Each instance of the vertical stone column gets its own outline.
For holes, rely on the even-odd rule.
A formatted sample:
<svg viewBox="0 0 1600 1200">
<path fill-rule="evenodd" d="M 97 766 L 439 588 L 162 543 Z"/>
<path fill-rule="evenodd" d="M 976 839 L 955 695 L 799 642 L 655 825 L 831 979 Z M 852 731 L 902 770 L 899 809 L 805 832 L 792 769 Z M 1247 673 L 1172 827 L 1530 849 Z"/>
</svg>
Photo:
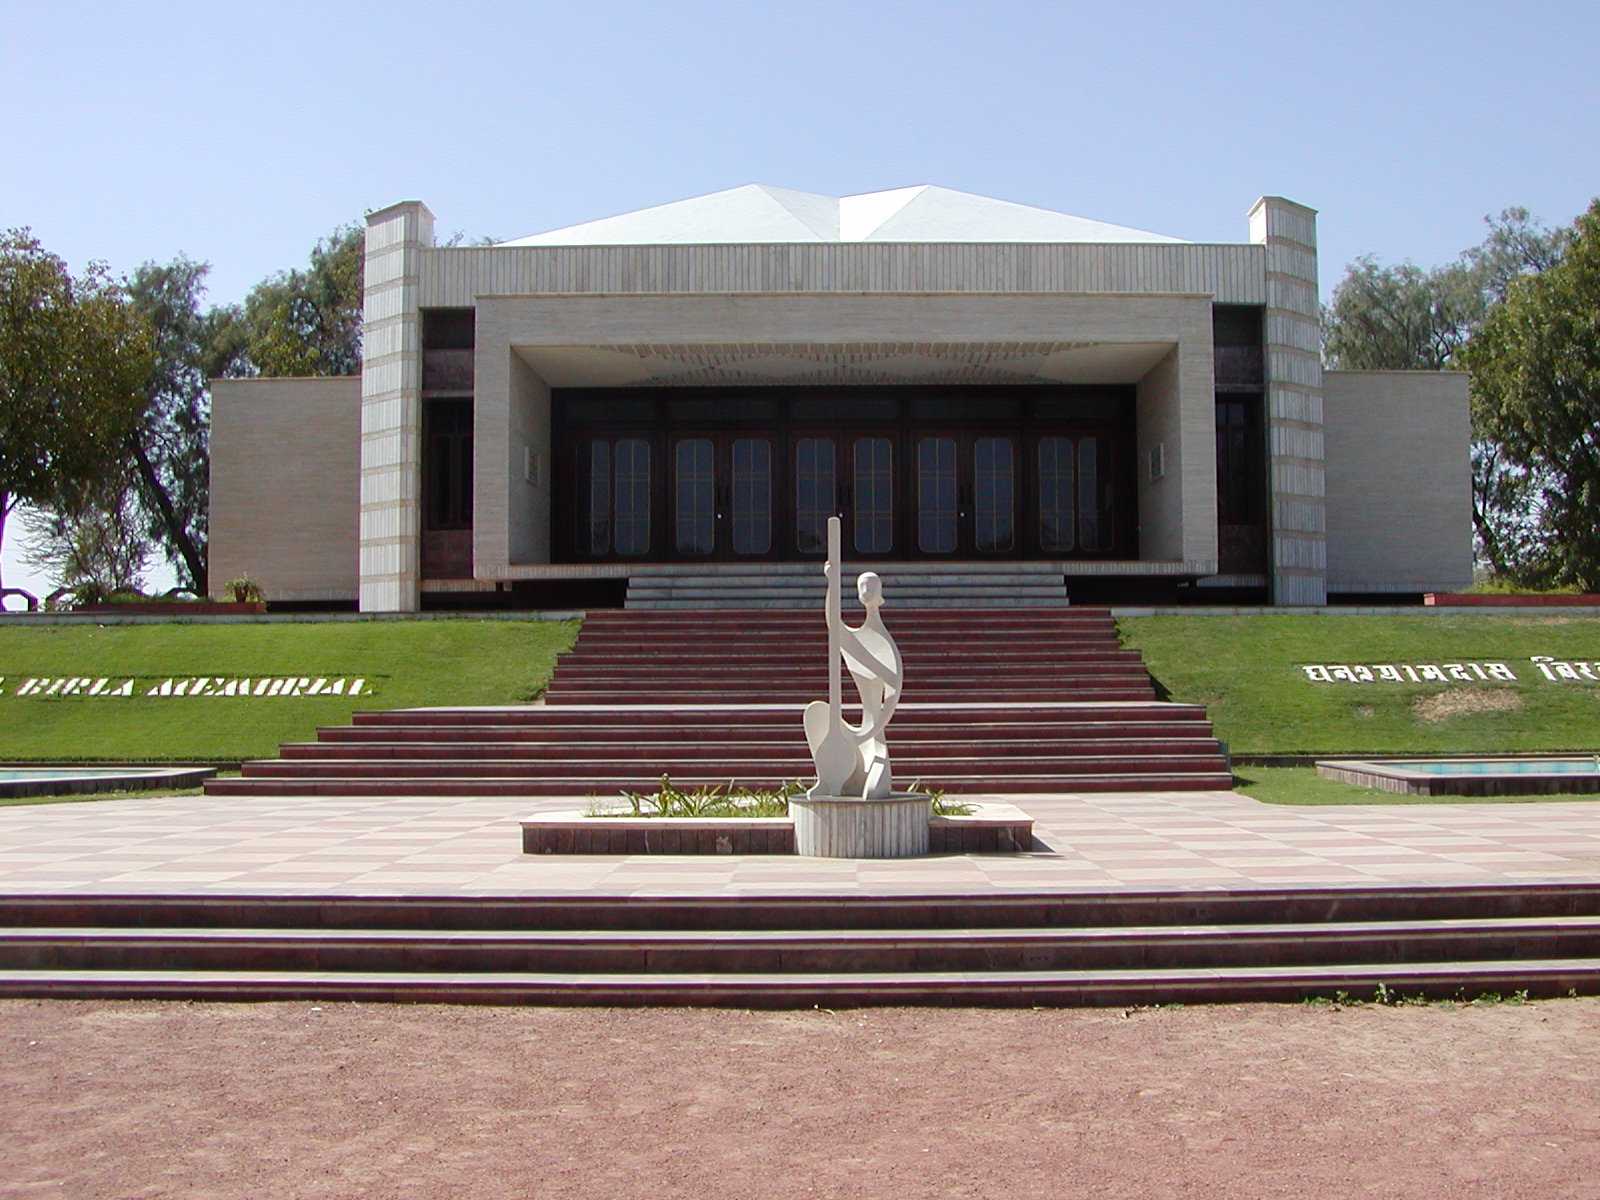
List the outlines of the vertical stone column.
<svg viewBox="0 0 1600 1200">
<path fill-rule="evenodd" d="M 1278 197 L 1262 197 L 1249 213 L 1251 241 L 1266 247 L 1266 299 L 1264 341 L 1271 505 L 1271 588 L 1273 602 L 1280 605 L 1319 605 L 1326 602 L 1326 529 L 1324 499 L 1323 405 L 1315 210 Z"/>
<path fill-rule="evenodd" d="M 409 200 L 369 214 L 366 234 L 361 424 L 359 606 L 363 612 L 417 611 L 420 603 L 421 443 L 421 350 L 419 289 L 422 250 L 433 245 L 433 216 L 422 203 Z"/>
</svg>

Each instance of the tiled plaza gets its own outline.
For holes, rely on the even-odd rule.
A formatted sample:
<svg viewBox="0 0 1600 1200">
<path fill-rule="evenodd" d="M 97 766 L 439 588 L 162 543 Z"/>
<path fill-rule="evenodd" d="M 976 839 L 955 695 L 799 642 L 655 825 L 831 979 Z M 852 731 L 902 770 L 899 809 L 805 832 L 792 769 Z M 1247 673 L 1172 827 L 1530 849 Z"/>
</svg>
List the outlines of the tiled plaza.
<svg viewBox="0 0 1600 1200">
<path fill-rule="evenodd" d="M 1032 814 L 1041 848 L 1024 855 L 942 856 L 896 861 L 850 861 L 771 856 L 527 856 L 521 853 L 519 819 L 531 812 L 583 807 L 584 800 L 420 797 L 239 799 L 189 796 L 0 808 L 0 892 L 283 894 L 606 894 L 937 893 L 997 889 L 1028 891 L 1317 884 L 1525 882 L 1600 878 L 1600 802 L 1461 803 L 1320 807 L 1272 806 L 1227 792 L 998 796 Z"/>
</svg>

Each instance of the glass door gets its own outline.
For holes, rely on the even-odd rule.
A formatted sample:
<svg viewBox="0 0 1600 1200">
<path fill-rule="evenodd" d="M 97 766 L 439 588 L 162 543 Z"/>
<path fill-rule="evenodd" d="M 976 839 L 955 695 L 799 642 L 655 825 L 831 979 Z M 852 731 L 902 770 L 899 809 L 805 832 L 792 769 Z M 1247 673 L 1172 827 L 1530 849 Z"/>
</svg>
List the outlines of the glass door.
<svg viewBox="0 0 1600 1200">
<path fill-rule="evenodd" d="M 1119 487 L 1114 468 L 1114 446 L 1106 436 L 1087 434 L 1075 436 L 1041 436 L 1035 439 L 1036 476 L 1035 497 L 1039 551 L 1046 555 L 1105 554 L 1116 550 L 1119 539 Z"/>
<path fill-rule="evenodd" d="M 603 436 L 583 439 L 576 448 L 576 491 L 574 547 L 582 558 L 600 560 L 649 559 L 654 543 L 654 449 L 651 439 L 640 436 Z"/>
<path fill-rule="evenodd" d="M 676 558 L 721 560 L 771 557 L 774 551 L 774 472 L 773 439 L 764 435 L 744 437 L 716 434 L 674 436 L 669 444 L 671 553 Z"/>
<path fill-rule="evenodd" d="M 823 556 L 826 552 L 826 520 L 831 516 L 841 516 L 845 553 L 855 558 L 890 558 L 899 556 L 897 488 L 898 437 L 889 434 L 828 432 L 796 436 L 792 443 L 793 520 L 792 529 L 795 552 L 808 556 Z"/>
<path fill-rule="evenodd" d="M 928 557 L 1005 556 L 1017 553 L 1018 438 L 1012 433 L 988 434 L 939 433 L 914 436 L 915 551 Z"/>
</svg>

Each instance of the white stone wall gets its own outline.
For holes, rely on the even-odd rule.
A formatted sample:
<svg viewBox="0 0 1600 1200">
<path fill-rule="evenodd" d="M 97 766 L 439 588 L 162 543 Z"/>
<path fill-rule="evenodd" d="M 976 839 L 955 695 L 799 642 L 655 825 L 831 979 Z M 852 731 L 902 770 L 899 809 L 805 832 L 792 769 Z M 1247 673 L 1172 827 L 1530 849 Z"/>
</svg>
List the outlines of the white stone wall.
<svg viewBox="0 0 1600 1200">
<path fill-rule="evenodd" d="M 421 365 L 419 295 L 422 251 L 433 241 L 433 216 L 420 202 L 403 202 L 369 215 L 365 246 L 364 337 L 360 437 L 360 608 L 364 611 L 414 611 L 419 607 L 420 541 Z"/>
<path fill-rule="evenodd" d="M 612 246 L 488 248 L 439 248 L 425 252 L 420 302 L 424 306 L 469 306 L 480 296 L 646 293 L 693 294 L 759 292 L 834 293 L 926 292 L 1099 294 L 1124 293 L 1204 294 L 1230 304 L 1267 304 L 1264 246 L 1247 244 L 813 243 L 807 244 Z"/>
<path fill-rule="evenodd" d="M 227 581 L 247 574 L 263 587 L 269 600 L 348 600 L 356 598 L 359 515 L 361 380 L 351 376 L 303 379 L 212 380 L 209 570 L 212 593 L 217 596 Z"/>
<path fill-rule="evenodd" d="M 1327 581 L 1322 382 L 1315 211 L 1279 197 L 1263 197 L 1250 212 L 1251 239 L 1266 250 L 1265 358 L 1271 540 L 1270 563 L 1273 602 L 1282 605 L 1319 605 L 1326 602 Z"/>
<path fill-rule="evenodd" d="M 1214 414 L 1212 406 L 1214 367 L 1210 303 L 1195 304 L 1186 314 L 1181 341 L 1140 380 L 1137 391 L 1135 470 L 1138 478 L 1139 556 L 1140 560 L 1187 563 L 1200 575 L 1215 572 L 1218 556 Z M 1152 455 L 1159 455 L 1162 474 L 1152 479 Z"/>
<path fill-rule="evenodd" d="M 1324 377 L 1324 421 L 1326 461 L 1328 590 L 1351 593 L 1457 591 L 1469 584 L 1472 577 L 1469 384 L 1464 372 L 1325 372 Z"/>
</svg>

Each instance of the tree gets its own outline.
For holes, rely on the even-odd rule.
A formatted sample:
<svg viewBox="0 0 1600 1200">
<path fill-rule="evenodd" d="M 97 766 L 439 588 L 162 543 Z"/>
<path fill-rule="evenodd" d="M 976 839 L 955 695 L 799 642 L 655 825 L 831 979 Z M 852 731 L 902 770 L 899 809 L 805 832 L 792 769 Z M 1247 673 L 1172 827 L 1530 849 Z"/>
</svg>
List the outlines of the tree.
<svg viewBox="0 0 1600 1200">
<path fill-rule="evenodd" d="M 154 331 L 154 359 L 145 387 L 146 407 L 128 445 L 128 474 L 139 481 L 136 517 L 141 535 L 161 548 L 188 588 L 203 596 L 207 591 L 206 553 L 209 469 L 208 442 L 210 408 L 208 378 L 246 372 L 245 340 L 236 308 L 201 310 L 207 266 L 180 256 L 168 264 L 144 263 L 128 283 L 129 300 Z"/>
<path fill-rule="evenodd" d="M 1445 265 L 1426 271 L 1410 263 L 1384 267 L 1369 255 L 1352 262 L 1323 314 L 1325 359 L 1329 368 L 1349 370 L 1460 370 L 1462 352 L 1481 325 L 1518 279 L 1547 270 L 1561 259 L 1570 231 L 1546 229 L 1523 208 L 1511 208 L 1486 221 L 1490 231 L 1482 243 Z M 1510 577 L 1539 540 L 1531 500 L 1541 485 L 1535 475 L 1514 465 L 1502 446 L 1482 428 L 1475 428 L 1471 454 L 1474 530 L 1479 558 L 1498 576 Z"/>
<path fill-rule="evenodd" d="M 70 507 L 115 474 L 144 405 L 143 388 L 152 360 L 150 331 L 100 265 L 92 264 L 75 280 L 61 259 L 43 249 L 26 229 L 0 234 L 0 537 L 7 517 L 20 502 L 49 508 Z"/>
<path fill-rule="evenodd" d="M 1340 370 L 1443 370 L 1457 367 L 1456 357 L 1494 305 L 1502 301 L 1516 279 L 1545 270 L 1560 260 L 1569 231 L 1544 229 L 1524 208 L 1511 208 L 1485 221 L 1490 231 L 1483 243 L 1462 253 L 1455 261 L 1426 271 L 1410 263 L 1382 267 L 1371 254 L 1352 262 L 1323 314 L 1325 359 L 1330 368 Z"/>
<path fill-rule="evenodd" d="M 1585 591 L 1600 591 L 1600 202 L 1598 198 L 1577 221 L 1560 262 L 1512 284 L 1461 355 L 1470 373 L 1475 425 L 1502 450 L 1508 467 L 1527 479 L 1526 496 L 1536 517 L 1538 535 L 1507 574 L 1516 583 L 1533 586 L 1576 586 Z"/>
<path fill-rule="evenodd" d="M 364 256 L 364 229 L 356 224 L 339 228 L 313 248 L 308 269 L 282 272 L 259 283 L 247 297 L 238 318 L 245 334 L 245 353 L 251 372 L 269 376 L 356 374 L 360 371 Z"/>
<path fill-rule="evenodd" d="M 154 546 L 145 534 L 136 488 L 127 480 L 112 480 L 76 497 L 53 510 L 29 509 L 23 518 L 28 540 L 21 560 L 32 569 L 47 572 L 57 586 L 75 589 L 78 600 L 103 600 L 121 592 L 139 592 L 145 583 L 143 573 Z"/>
</svg>

